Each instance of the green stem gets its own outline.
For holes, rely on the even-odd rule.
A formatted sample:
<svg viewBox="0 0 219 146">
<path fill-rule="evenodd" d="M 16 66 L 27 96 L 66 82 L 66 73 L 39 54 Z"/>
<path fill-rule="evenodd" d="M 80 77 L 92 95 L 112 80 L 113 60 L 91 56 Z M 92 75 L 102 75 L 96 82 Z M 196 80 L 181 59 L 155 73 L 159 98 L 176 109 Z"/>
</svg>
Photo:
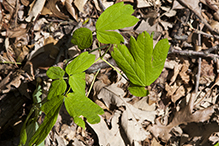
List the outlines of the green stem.
<svg viewBox="0 0 219 146">
<path fill-rule="evenodd" d="M 35 109 L 36 108 L 32 107 L 23 125 L 24 127 L 26 125 L 30 117 L 33 113 L 35 110 Z"/>
<path fill-rule="evenodd" d="M 88 52 L 90 53 L 94 52 L 94 51 L 102 49 L 108 46 L 109 45 L 103 45 L 105 46 L 101 46 L 97 48 L 90 51 Z"/>
<path fill-rule="evenodd" d="M 118 70 L 116 68 L 103 58 L 100 59 L 102 60 L 115 70 L 117 72 L 121 75 L 123 76 L 121 77 L 123 77 L 128 81 L 127 77 L 126 77 Z"/>
<path fill-rule="evenodd" d="M 16 62 L 4 61 L 0 61 L 0 63 L 15 64 L 22 64 L 20 62 Z"/>
<path fill-rule="evenodd" d="M 99 73 L 100 69 L 100 67 L 95 75 L 90 87 L 86 96 L 88 97 L 94 84 L 96 78 Z"/>
</svg>

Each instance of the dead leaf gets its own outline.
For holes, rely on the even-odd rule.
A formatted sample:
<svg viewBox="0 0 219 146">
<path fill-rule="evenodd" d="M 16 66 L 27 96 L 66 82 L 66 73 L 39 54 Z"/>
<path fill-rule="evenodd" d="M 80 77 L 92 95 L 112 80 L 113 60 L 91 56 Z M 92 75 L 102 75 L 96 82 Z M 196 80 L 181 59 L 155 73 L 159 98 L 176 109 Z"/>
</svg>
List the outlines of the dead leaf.
<svg viewBox="0 0 219 146">
<path fill-rule="evenodd" d="M 199 83 L 202 84 L 208 84 L 214 81 L 215 76 L 213 64 L 209 64 L 205 59 L 202 59 L 201 67 L 201 71 Z"/>
<path fill-rule="evenodd" d="M 177 10 L 174 10 L 169 7 L 161 6 L 160 8 L 165 11 L 167 11 L 161 15 L 164 15 L 168 17 L 172 17 L 175 16 L 177 12 L 175 11 Z"/>
<path fill-rule="evenodd" d="M 152 2 L 153 1 L 139 0 L 137 2 L 137 8 L 145 8 L 154 6 L 154 4 L 157 5 L 161 5 L 161 4 L 160 0 L 155 0 Z"/>
<path fill-rule="evenodd" d="M 180 76 L 183 81 L 187 84 L 189 83 L 190 79 L 190 77 L 187 73 L 188 70 L 190 65 L 188 60 L 184 60 L 183 66 L 182 67 L 179 73 Z"/>
<path fill-rule="evenodd" d="M 34 6 L 33 6 L 31 10 L 30 8 L 29 15 L 25 20 L 28 22 L 31 22 L 32 20 L 35 21 L 38 15 L 39 15 L 43 8 L 45 4 L 46 0 L 38 0 L 34 1 Z"/>
<path fill-rule="evenodd" d="M 67 10 L 72 16 L 77 22 L 78 20 L 78 13 L 74 6 L 72 4 L 73 0 L 66 0 L 65 3 L 66 8 Z M 79 2 L 77 1 L 78 2 L 74 1 L 74 2 L 76 6 L 76 2 L 79 6 L 80 5 L 80 1 L 80 0 L 79 1 Z M 84 11 L 80 11 L 82 12 L 84 13 Z M 81 10 L 79 9 L 78 7 L 79 11 Z"/>
<path fill-rule="evenodd" d="M 10 77 L 12 73 L 11 71 L 0 83 L 0 92 L 5 89 L 6 86 L 10 80 Z"/>
<path fill-rule="evenodd" d="M 74 3 L 76 7 L 77 7 L 80 12 L 85 13 L 84 10 L 84 5 L 86 4 L 87 0 L 74 0 Z"/>
<path fill-rule="evenodd" d="M 176 81 L 173 85 L 173 86 L 168 85 L 167 81 L 165 84 L 165 89 L 167 92 L 166 96 L 169 97 L 173 96 L 173 95 L 176 91 L 178 87 L 176 83 Z"/>
<path fill-rule="evenodd" d="M 193 122 L 203 122 L 209 120 L 211 115 L 214 113 L 214 106 L 211 106 L 207 108 L 202 110 L 198 110 L 194 112 L 193 113 L 194 102 L 196 99 L 196 97 L 194 93 L 192 93 L 189 100 L 188 104 L 174 114 L 174 117 L 172 121 L 167 125 L 162 125 L 157 119 L 156 125 L 148 126 L 147 130 L 151 131 L 152 135 L 153 134 L 157 139 L 158 137 L 162 139 L 162 141 L 167 142 L 171 136 L 170 132 L 172 129 L 172 128 L 181 124 L 187 124 Z"/>
<path fill-rule="evenodd" d="M 174 103 L 179 99 L 184 96 L 185 96 L 185 89 L 182 85 L 178 87 L 174 95 L 172 96 L 171 97 L 172 102 Z"/>
<path fill-rule="evenodd" d="M 134 3 L 134 0 L 116 0 L 116 3 L 123 2 L 127 2 Z"/>
<path fill-rule="evenodd" d="M 178 63 L 179 64 L 175 64 L 174 68 L 174 72 L 173 75 L 170 80 L 171 81 L 170 84 L 171 85 L 174 83 L 183 65 Z"/>
<path fill-rule="evenodd" d="M 101 120 L 98 124 L 90 124 L 88 123 L 93 130 L 94 130 L 98 137 L 99 143 L 99 145 L 107 146 L 108 145 L 116 146 L 117 145 L 121 146 L 125 146 L 125 140 L 123 138 L 122 133 L 120 133 L 121 130 L 118 123 L 119 119 L 121 115 L 121 111 L 116 110 L 116 111 L 113 117 L 112 116 L 111 124 L 111 128 L 110 130 L 106 124 L 106 123 L 102 117 L 101 118 L 100 116 Z"/>
<path fill-rule="evenodd" d="M 13 77 L 11 78 L 13 78 L 11 82 L 6 85 L 6 87 L 7 89 L 2 90 L 3 95 L 4 94 L 7 93 L 11 90 L 11 86 L 12 86 L 16 88 L 18 88 L 20 86 L 21 82 L 21 80 L 24 80 L 24 78 L 21 73 L 22 72 L 19 72 L 23 70 L 19 70 L 13 73 Z"/>
<path fill-rule="evenodd" d="M 139 145 L 136 143 L 138 143 L 144 140 L 148 137 L 149 133 L 145 130 L 143 128 L 141 123 L 145 120 L 152 121 L 154 121 L 155 115 L 155 111 L 153 112 L 148 112 L 139 110 L 131 105 L 127 103 L 126 108 L 126 109 L 122 114 L 121 120 L 121 124 L 130 142 L 131 143 L 135 145 Z M 149 118 L 150 117 L 152 118 Z"/>
<path fill-rule="evenodd" d="M 21 0 L 21 2 L 24 6 L 28 6 L 30 3 L 30 1 L 28 0 Z"/>
<path fill-rule="evenodd" d="M 64 20 L 68 20 L 70 18 L 64 14 L 57 9 L 56 4 L 59 0 L 48 0 L 47 4 L 46 5 L 46 6 L 53 14 L 54 15 L 59 18 Z"/>
</svg>

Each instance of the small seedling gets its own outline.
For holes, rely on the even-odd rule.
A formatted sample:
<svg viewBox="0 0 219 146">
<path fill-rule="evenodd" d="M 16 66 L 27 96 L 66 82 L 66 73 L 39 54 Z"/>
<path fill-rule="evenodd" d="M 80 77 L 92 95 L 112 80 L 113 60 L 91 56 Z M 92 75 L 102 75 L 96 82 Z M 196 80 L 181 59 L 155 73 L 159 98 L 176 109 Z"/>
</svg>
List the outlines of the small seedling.
<svg viewBox="0 0 219 146">
<path fill-rule="evenodd" d="M 69 114 L 74 118 L 74 122 L 79 126 L 85 129 L 85 123 L 81 116 L 83 116 L 89 123 L 94 124 L 100 122 L 100 117 L 104 112 L 102 108 L 101 108 L 88 98 L 85 93 L 85 70 L 89 68 L 92 64 L 101 59 L 107 63 L 115 69 L 115 68 L 103 59 L 103 55 L 95 61 L 95 55 L 87 53 L 87 51 L 82 53 L 69 63 L 64 70 L 59 67 L 50 67 L 47 72 L 47 76 L 53 80 L 46 101 L 41 106 L 41 102 L 34 102 L 33 108 L 28 116 L 29 117 L 35 112 L 34 119 L 27 118 L 22 128 L 21 132 L 20 145 L 38 145 L 42 143 L 56 122 L 58 114 L 63 102 Z M 119 67 L 125 74 L 130 82 L 129 91 L 136 96 L 144 96 L 148 95 L 148 91 L 144 88 L 155 81 L 159 76 L 164 66 L 165 61 L 169 48 L 169 44 L 167 39 L 160 40 L 153 49 L 153 35 L 150 35 L 146 32 L 140 33 L 136 41 L 134 37 L 130 37 L 130 48 L 128 48 L 123 44 L 124 40 L 122 35 L 114 30 L 132 26 L 136 24 L 139 20 L 139 19 L 131 15 L 134 11 L 131 5 L 124 5 L 123 1 L 106 9 L 100 16 L 96 23 L 96 33 L 97 39 L 100 43 L 113 45 L 114 50 L 111 54 Z M 71 42 L 82 50 L 90 47 L 93 42 L 93 38 L 92 31 L 86 28 L 78 28 L 73 34 Z M 34 127 L 34 124 L 38 125 L 37 120 L 38 116 L 43 112 L 46 114 L 45 118 L 42 124 L 31 132 L 27 132 L 29 127 Z M 41 96 L 38 92 L 33 95 Z M 100 47 L 96 49 L 102 49 Z M 105 53 L 108 51 L 108 48 Z M 67 83 L 69 87 L 68 89 Z"/>
</svg>

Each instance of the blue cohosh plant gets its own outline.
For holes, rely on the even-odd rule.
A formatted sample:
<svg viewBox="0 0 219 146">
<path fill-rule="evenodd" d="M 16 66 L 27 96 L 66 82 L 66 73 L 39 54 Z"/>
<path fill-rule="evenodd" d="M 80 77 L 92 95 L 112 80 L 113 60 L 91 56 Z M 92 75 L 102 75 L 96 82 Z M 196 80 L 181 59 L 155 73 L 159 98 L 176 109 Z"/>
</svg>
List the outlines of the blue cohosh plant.
<svg viewBox="0 0 219 146">
<path fill-rule="evenodd" d="M 92 124 L 97 123 L 101 120 L 99 116 L 105 112 L 102 109 L 88 98 L 86 97 L 85 90 L 85 70 L 98 60 L 101 59 L 110 64 L 105 60 L 103 59 L 103 55 L 95 61 L 95 55 L 83 52 L 69 63 L 64 70 L 59 67 L 50 67 L 47 72 L 47 76 L 53 80 L 51 87 L 48 94 L 46 102 L 41 105 L 40 97 L 41 93 L 40 85 L 38 85 L 36 91 L 33 95 L 34 103 L 32 108 L 21 130 L 20 145 L 44 145 L 42 143 L 56 122 L 58 114 L 63 102 L 69 114 L 74 118 L 74 122 L 83 128 L 85 128 L 85 122 L 80 116 L 86 117 L 87 122 Z M 113 50 L 111 54 L 119 67 L 124 72 L 130 83 L 129 90 L 134 96 L 144 96 L 148 95 L 148 91 L 144 88 L 155 81 L 159 76 L 164 66 L 165 61 L 169 48 L 169 44 L 167 39 L 161 39 L 153 49 L 153 35 L 150 35 L 146 32 L 140 33 L 136 40 L 133 36 L 130 39 L 129 49 L 123 44 L 124 40 L 122 35 L 114 30 L 130 27 L 136 24 L 140 20 L 132 15 L 134 11 L 131 5 L 126 5 L 122 2 L 114 5 L 106 9 L 100 16 L 96 23 L 96 36 L 99 43 L 113 45 Z M 73 34 L 71 42 L 76 45 L 82 50 L 91 46 L 93 42 L 93 32 L 87 28 L 78 28 Z M 43 111 L 46 115 L 42 124 L 38 126 L 37 119 L 38 117 Z M 30 118 L 32 114 L 35 114 L 34 118 Z M 100 47 L 96 49 L 102 48 Z M 68 89 L 67 83 L 69 87 Z"/>
</svg>

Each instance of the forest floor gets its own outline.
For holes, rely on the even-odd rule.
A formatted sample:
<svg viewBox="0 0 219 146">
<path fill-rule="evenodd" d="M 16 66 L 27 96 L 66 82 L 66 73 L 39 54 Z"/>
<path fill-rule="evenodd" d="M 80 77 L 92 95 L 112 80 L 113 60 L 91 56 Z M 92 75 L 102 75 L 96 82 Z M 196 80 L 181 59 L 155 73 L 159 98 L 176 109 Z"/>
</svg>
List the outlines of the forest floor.
<svg viewBox="0 0 219 146">
<path fill-rule="evenodd" d="M 38 82 L 42 87 L 42 98 L 46 97 L 52 81 L 45 75 L 49 67 L 56 65 L 61 66 L 65 60 L 75 57 L 82 52 L 79 48 L 71 43 L 72 34 L 77 28 L 84 27 L 94 31 L 96 22 L 101 13 L 109 6 L 122 1 L 133 6 L 135 16 L 140 20 L 135 26 L 118 30 L 123 35 L 125 42 L 129 42 L 130 35 L 136 37 L 145 30 L 149 33 L 154 32 L 154 45 L 162 38 L 168 38 L 171 46 L 162 72 L 158 79 L 147 88 L 150 94 L 145 97 L 135 97 L 128 90 L 129 83 L 119 74 L 110 67 L 102 62 L 97 62 L 95 67 L 86 70 L 86 90 L 87 92 L 98 69 L 100 70 L 89 97 L 104 110 L 105 114 L 100 116 L 102 120 L 97 124 L 86 123 L 86 129 L 77 126 L 67 112 L 63 104 L 56 123 L 45 140 L 45 145 L 70 146 L 90 146 L 94 145 L 109 146 L 156 146 L 169 145 L 173 146 L 216 145 L 219 141 L 219 113 L 218 109 L 219 61 L 218 41 L 219 37 L 219 0 L 73 0 L 1 0 L 0 5 L 0 101 L 0 145 L 11 146 L 18 146 L 21 128 L 32 106 L 32 96 Z M 99 45 L 95 37 L 92 46 L 85 50 L 93 50 Z M 116 65 L 109 52 L 105 58 Z M 98 51 L 92 53 L 98 57 Z"/>
</svg>

